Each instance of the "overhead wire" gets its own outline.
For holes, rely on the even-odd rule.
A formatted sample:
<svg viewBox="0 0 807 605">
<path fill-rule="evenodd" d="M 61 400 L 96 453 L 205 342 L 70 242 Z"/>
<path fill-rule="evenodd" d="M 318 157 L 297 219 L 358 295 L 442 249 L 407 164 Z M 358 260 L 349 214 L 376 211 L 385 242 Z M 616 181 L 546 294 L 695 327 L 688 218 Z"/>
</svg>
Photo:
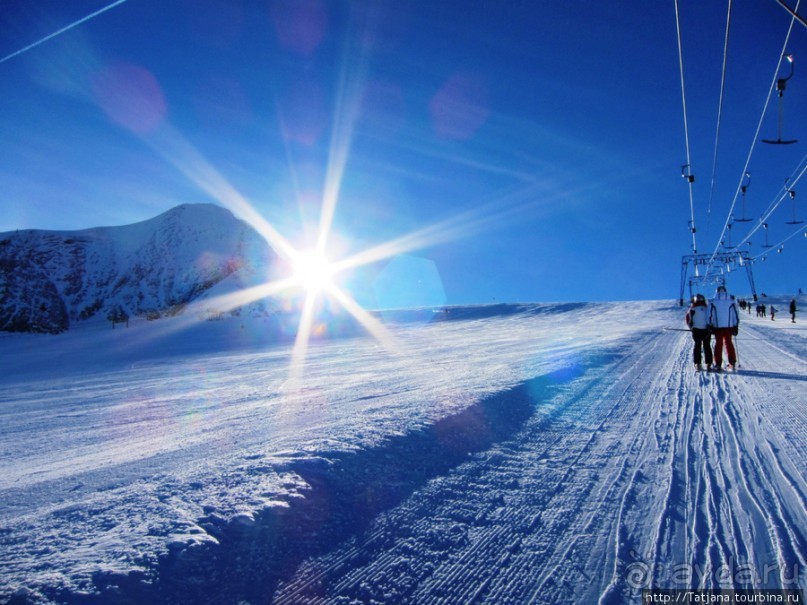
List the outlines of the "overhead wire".
<svg viewBox="0 0 807 605">
<path fill-rule="evenodd" d="M 781 191 L 777 193 L 775 198 L 761 215 L 755 226 L 750 230 L 743 240 L 738 243 L 736 247 L 738 248 L 748 242 L 751 238 L 766 222 L 770 217 L 788 197 L 789 189 L 783 186 Z M 805 154 L 793 174 L 787 179 L 786 183 L 790 184 L 791 188 L 796 185 L 799 181 L 807 172 L 807 154 Z"/>
<path fill-rule="evenodd" d="M 733 2 L 729 0 L 728 4 L 724 42 L 720 92 L 719 97 L 717 120 L 713 156 L 707 212 L 707 219 L 706 234 L 707 240 L 709 236 L 712 202 L 714 194 L 720 135 L 726 78 L 729 37 L 730 32 L 732 8 Z"/>
<path fill-rule="evenodd" d="M 797 13 L 798 7 L 798 1 L 796 8 L 792 9 L 782 0 L 776 0 L 780 6 L 786 10 L 790 14 L 803 26 L 807 27 L 807 19 L 806 19 Z"/>
<path fill-rule="evenodd" d="M 782 50 L 779 55 L 773 77 L 765 103 L 741 174 L 742 175 L 738 184 L 724 224 L 711 257 L 706 266 L 706 274 L 708 275 L 713 269 L 715 262 L 715 258 L 719 252 L 721 246 L 732 218 L 734 211 L 753 153 L 755 149 L 766 113 L 775 88 L 782 61 L 785 56 L 794 25 L 796 20 L 794 15 L 791 20 L 785 39 Z M 796 7 L 797 11 L 801 0 L 798 0 Z"/>
<path fill-rule="evenodd" d="M 679 5 L 678 0 L 675 0 L 675 9 L 678 50 L 679 66 L 683 111 L 683 115 L 685 139 L 686 153 L 686 161 L 685 168 L 691 167 L 691 154 L 689 136 L 684 72 L 682 42 L 680 22 Z M 693 184 L 694 179 L 690 177 L 688 180 L 690 208 L 690 226 L 692 238 L 692 247 L 693 253 L 697 253 Z"/>
<path fill-rule="evenodd" d="M 751 257 L 751 260 L 756 260 L 761 257 L 764 257 L 769 254 L 771 249 L 779 249 L 780 252 L 786 242 L 803 232 L 807 238 L 807 231 L 803 225 L 797 228 L 794 232 L 784 238 L 774 245 L 770 246 L 769 249 L 764 252 L 761 252 L 755 256 Z"/>
</svg>

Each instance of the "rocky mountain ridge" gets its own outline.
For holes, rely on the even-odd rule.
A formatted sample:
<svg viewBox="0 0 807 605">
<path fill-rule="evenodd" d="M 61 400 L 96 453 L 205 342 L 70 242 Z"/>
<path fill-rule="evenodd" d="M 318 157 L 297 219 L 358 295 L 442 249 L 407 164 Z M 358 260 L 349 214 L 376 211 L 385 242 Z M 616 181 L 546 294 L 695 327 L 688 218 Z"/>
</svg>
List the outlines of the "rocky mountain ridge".
<svg viewBox="0 0 807 605">
<path fill-rule="evenodd" d="M 94 228 L 76 231 L 19 230 L 0 234 L 0 331 L 59 333 L 69 328 L 72 322 L 118 314 L 154 317 L 182 312 L 186 305 L 203 297 L 214 287 L 227 281 L 248 285 L 268 278 L 277 256 L 257 232 L 225 209 L 212 204 L 183 204 L 147 221 L 125 226 Z M 271 312 L 271 302 L 252 303 L 251 312 Z"/>
</svg>

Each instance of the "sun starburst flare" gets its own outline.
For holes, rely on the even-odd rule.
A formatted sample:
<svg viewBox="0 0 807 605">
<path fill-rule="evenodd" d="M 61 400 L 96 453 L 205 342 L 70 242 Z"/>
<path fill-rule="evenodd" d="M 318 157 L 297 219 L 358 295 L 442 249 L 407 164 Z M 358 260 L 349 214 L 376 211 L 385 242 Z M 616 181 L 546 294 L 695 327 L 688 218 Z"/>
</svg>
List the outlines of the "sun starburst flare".
<svg viewBox="0 0 807 605">
<path fill-rule="evenodd" d="M 331 181 L 323 200 L 316 246 L 309 249 L 298 249 L 253 207 L 219 171 L 214 168 L 193 145 L 167 124 L 163 124 L 158 131 L 144 136 L 150 145 L 201 190 L 245 220 L 259 233 L 290 269 L 287 276 L 206 300 L 204 304 L 221 312 L 229 312 L 262 299 L 278 297 L 296 291 L 304 294 L 289 369 L 289 388 L 297 388 L 303 375 L 309 342 L 314 333 L 318 301 L 324 298 L 334 301 L 351 316 L 392 355 L 402 355 L 401 346 L 380 320 L 366 309 L 338 284 L 338 277 L 361 266 L 384 261 L 393 257 L 461 238 L 494 228 L 535 203 L 537 186 L 526 187 L 494 199 L 471 210 L 342 258 L 330 259 L 324 251 L 332 232 L 332 222 L 339 196 L 338 190 L 348 145 L 333 145 L 332 149 L 338 152 L 340 168 L 331 171 Z M 189 325 L 194 318 L 189 314 L 184 321 L 175 322 L 177 330 Z"/>
<path fill-rule="evenodd" d="M 289 385 L 297 384 L 303 373 L 310 340 L 321 324 L 317 317 L 319 303 L 327 299 L 339 306 L 393 355 L 401 354 L 402 350 L 390 330 L 373 314 L 364 308 L 338 282 L 338 277 L 359 267 L 491 229 L 517 215 L 527 207 L 534 204 L 538 193 L 545 193 L 543 186 L 529 179 L 523 179 L 527 186 L 488 201 L 472 210 L 341 258 L 329 258 L 327 253 L 350 152 L 366 86 L 368 46 L 361 43 L 365 35 L 347 36 L 343 48 L 342 67 L 336 89 L 325 183 L 320 202 L 320 212 L 313 249 L 298 248 L 255 208 L 203 155 L 194 145 L 166 120 L 163 112 L 152 128 L 131 130 L 195 186 L 248 223 L 260 234 L 289 270 L 286 276 L 206 300 L 201 304 L 225 313 L 265 298 L 273 298 L 296 292 L 302 293 L 296 312 L 300 313 L 289 369 Z M 292 157 L 290 140 L 286 140 L 287 159 L 295 190 L 303 191 Z M 187 313 L 185 318 L 173 323 L 178 330 L 193 320 L 193 313 Z M 278 121 L 283 132 L 287 131 L 284 114 L 278 105 Z M 364 33 L 369 21 L 354 24 Z"/>
<path fill-rule="evenodd" d="M 318 249 L 301 251 L 294 260 L 292 280 L 307 292 L 314 294 L 330 288 L 333 284 L 333 278 L 336 271 L 333 263 Z"/>
</svg>

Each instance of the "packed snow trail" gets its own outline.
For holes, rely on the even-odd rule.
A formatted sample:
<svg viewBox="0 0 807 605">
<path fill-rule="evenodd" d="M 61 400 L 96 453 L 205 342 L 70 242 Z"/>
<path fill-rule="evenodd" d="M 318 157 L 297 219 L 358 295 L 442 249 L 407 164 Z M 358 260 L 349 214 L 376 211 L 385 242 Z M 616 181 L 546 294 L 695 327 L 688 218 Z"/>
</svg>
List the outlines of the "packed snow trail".
<svg viewBox="0 0 807 605">
<path fill-rule="evenodd" d="M 645 331 L 615 357 L 589 360 L 583 373 L 558 390 L 546 390 L 547 399 L 522 432 L 434 481 L 400 506 L 380 516 L 366 531 L 333 552 L 306 562 L 277 592 L 275 604 L 332 602 L 493 603 L 637 603 L 642 587 L 774 588 L 803 586 L 807 548 L 804 463 L 805 427 L 803 396 L 807 375 L 803 358 L 765 340 L 752 328 L 743 363 L 777 368 L 778 372 L 744 371 L 745 375 L 696 374 L 692 371 L 689 335 Z"/>
<path fill-rule="evenodd" d="M 71 357 L 59 367 L 59 379 L 37 381 L 37 359 L 53 359 L 52 342 L 88 348 L 109 333 L 46 342 L 15 337 L 2 344 L 25 342 L 26 350 L 0 350 L 17 368 L 14 379 L 6 378 L 0 404 L 0 447 L 6 453 L 0 486 L 0 603 L 16 591 L 20 603 L 421 603 L 638 603 L 642 587 L 792 587 L 805 584 L 807 438 L 804 405 L 806 332 L 755 320 L 742 323 L 738 374 L 697 374 L 692 370 L 690 334 L 660 329 L 681 323 L 682 310 L 658 303 L 621 303 L 617 305 L 536 305 L 454 309 L 451 321 L 400 325 L 395 334 L 407 355 L 388 356 L 369 338 L 339 340 L 312 347 L 305 371 L 306 389 L 284 392 L 286 350 L 261 346 L 224 351 L 198 339 L 199 356 L 180 351 L 161 361 L 147 349 L 105 356 L 106 365 L 90 373 Z M 154 349 L 163 352 L 172 344 L 160 339 Z"/>
</svg>

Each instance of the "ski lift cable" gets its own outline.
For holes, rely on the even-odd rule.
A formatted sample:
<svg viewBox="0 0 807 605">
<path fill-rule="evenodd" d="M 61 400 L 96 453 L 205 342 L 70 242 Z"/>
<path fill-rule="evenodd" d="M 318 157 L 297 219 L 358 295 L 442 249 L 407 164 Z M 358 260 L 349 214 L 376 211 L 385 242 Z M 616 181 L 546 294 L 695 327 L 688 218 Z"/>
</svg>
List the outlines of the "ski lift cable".
<svg viewBox="0 0 807 605">
<path fill-rule="evenodd" d="M 784 238 L 774 245 L 769 246 L 769 249 L 759 253 L 756 256 L 750 257 L 752 261 L 757 259 L 763 256 L 769 255 L 771 249 L 777 249 L 781 251 L 785 243 L 794 237 L 802 233 L 807 233 L 804 226 L 800 225 L 794 232 Z"/>
<path fill-rule="evenodd" d="M 718 252 L 720 247 L 720 243 L 723 239 L 734 212 L 739 194 L 740 194 L 751 159 L 756 146 L 767 109 L 771 100 L 783 54 L 781 54 L 779 59 L 772 83 L 759 121 L 754 136 L 749 152 L 747 156 L 742 175 L 737 187 L 722 230 L 710 261 L 707 266 L 707 268 L 711 267 L 714 261 L 714 257 Z M 752 231 L 747 237 L 745 241 L 758 229 L 761 224 L 775 209 L 779 202 L 775 200 L 769 208 L 766 215 Z M 788 33 L 785 44 L 786 49 L 792 27 L 792 22 Z"/>
<path fill-rule="evenodd" d="M 795 9 L 790 8 L 783 0 L 776 0 L 778 4 L 782 7 L 795 19 L 799 21 L 803 26 L 807 27 L 807 19 L 806 19 L 797 13 L 798 7 L 799 2 L 798 1 Z"/>
<path fill-rule="evenodd" d="M 675 9 L 678 51 L 680 80 L 681 84 L 682 101 L 686 154 L 686 167 L 691 167 L 691 156 L 688 125 L 683 58 L 681 32 L 678 0 L 674 0 Z M 693 187 L 694 178 L 687 178 L 689 191 L 690 211 L 691 217 L 690 226 L 692 237 L 692 243 L 693 253 L 697 252 L 695 221 Z"/>
<path fill-rule="evenodd" d="M 775 198 L 761 216 L 757 223 L 748 233 L 742 241 L 738 243 L 736 247 L 738 248 L 748 242 L 751 238 L 762 226 L 778 208 L 782 203 L 788 199 L 788 193 L 799 181 L 807 172 L 807 153 L 800 162 L 799 166 L 793 174 L 786 182 L 789 186 L 783 186 L 781 190 L 777 193 Z"/>
<path fill-rule="evenodd" d="M 707 274 L 714 264 L 714 260 L 720 249 L 720 243 L 723 239 L 733 214 L 745 175 L 748 170 L 753 153 L 755 149 L 766 113 L 775 88 L 782 61 L 786 55 L 786 51 L 793 29 L 795 22 L 795 17 L 792 17 L 782 49 L 778 57 L 776 67 L 765 103 L 746 160 L 739 183 L 737 187 L 722 230 L 718 239 L 710 260 L 707 265 Z M 799 0 L 796 8 L 797 10 L 801 0 Z"/>
<path fill-rule="evenodd" d="M 798 168 L 786 181 L 787 186 L 782 187 L 773 200 L 762 214 L 757 224 L 749 232 L 743 241 L 737 245 L 741 245 L 750 239 L 759 229 L 765 221 L 767 221 L 770 217 L 787 197 L 790 189 L 797 184 L 807 171 L 807 154 L 802 159 L 799 165 L 801 168 L 800 173 Z"/>
<path fill-rule="evenodd" d="M 767 209 L 763 212 L 762 217 L 746 236 L 741 245 L 749 240 L 781 203 L 785 198 L 788 192 L 788 188 L 783 188 L 783 194 L 777 193 L 777 196 Z M 793 20 L 791 20 L 791 25 L 786 38 L 782 54 L 777 65 L 777 75 L 783 59 L 789 59 L 792 63 L 792 57 L 785 54 L 785 51 L 789 42 L 789 38 L 792 32 Z M 794 19 L 799 19 L 803 24 L 804 22 L 794 10 L 783 4 Z M 793 171 L 793 175 L 799 172 L 799 167 L 807 161 L 807 155 L 802 159 L 797 168 Z M 804 172 L 802 169 L 800 176 L 796 177 L 794 182 L 801 178 Z M 796 9 L 798 9 L 801 0 L 797 0 Z M 768 102 L 770 101 L 772 90 L 769 93 Z M 787 179 L 786 183 L 791 180 L 792 176 Z M 765 115 L 765 111 L 763 111 L 763 116 Z M 777 88 L 779 80 L 777 80 Z M 755 138 L 754 144 L 757 142 Z"/>
<path fill-rule="evenodd" d="M 706 228 L 707 240 L 709 232 L 711 215 L 712 203 L 716 178 L 716 174 L 721 124 L 724 101 L 724 97 L 726 78 L 729 36 L 730 32 L 732 8 L 732 0 L 729 0 L 727 10 L 726 25 L 724 41 L 723 58 L 717 120 L 715 135 L 713 158 L 707 212 L 707 226 Z"/>
<path fill-rule="evenodd" d="M 761 228 L 766 228 L 770 217 L 773 213 L 788 197 L 789 189 L 783 186 L 783 189 L 776 199 L 761 217 L 755 226 L 746 236 L 742 241 L 737 244 L 737 248 L 749 242 L 751 237 Z M 804 172 L 799 176 L 803 176 Z"/>
</svg>

